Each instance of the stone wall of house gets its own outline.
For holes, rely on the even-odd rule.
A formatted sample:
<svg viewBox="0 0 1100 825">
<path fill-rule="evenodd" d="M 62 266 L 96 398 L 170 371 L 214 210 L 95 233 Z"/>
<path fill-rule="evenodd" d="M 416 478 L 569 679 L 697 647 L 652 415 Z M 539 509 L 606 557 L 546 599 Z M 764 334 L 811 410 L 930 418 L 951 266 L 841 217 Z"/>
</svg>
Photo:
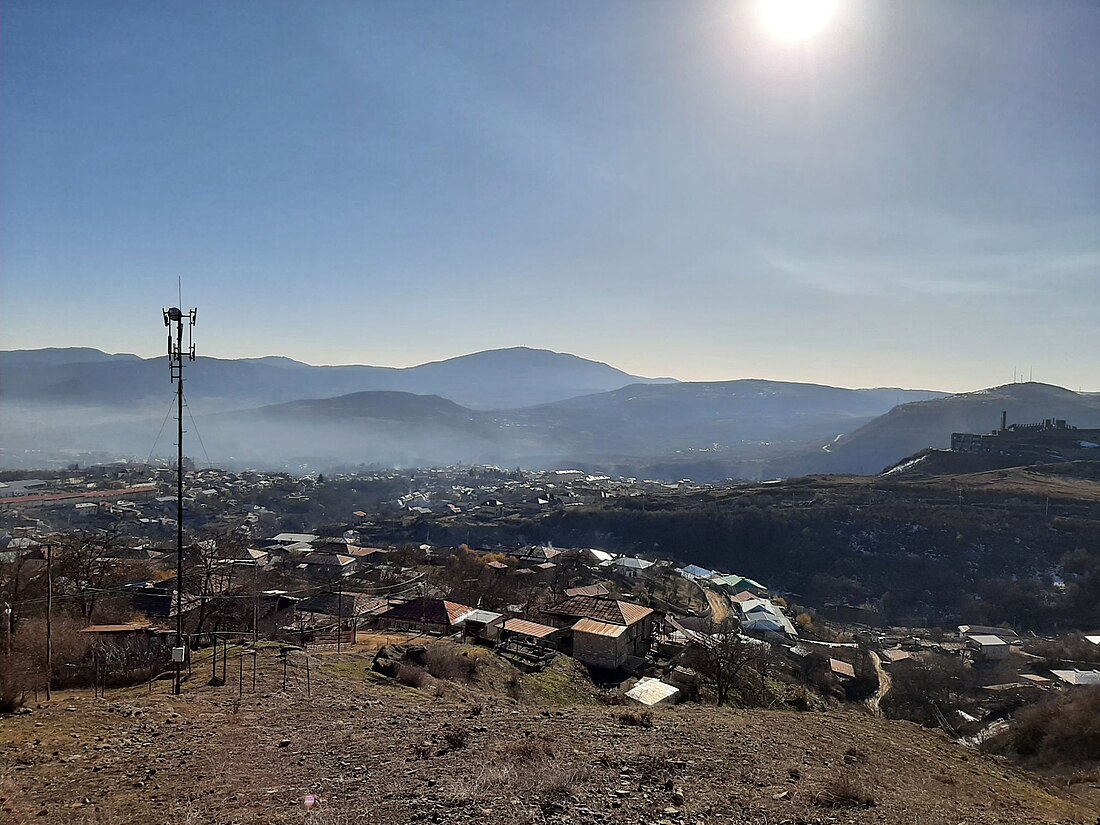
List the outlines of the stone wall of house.
<svg viewBox="0 0 1100 825">
<path fill-rule="evenodd" d="M 584 664 L 595 667 L 611 669 L 618 668 L 629 651 L 624 642 L 625 633 L 619 637 L 611 637 L 580 632 L 573 632 L 573 657 Z"/>
</svg>

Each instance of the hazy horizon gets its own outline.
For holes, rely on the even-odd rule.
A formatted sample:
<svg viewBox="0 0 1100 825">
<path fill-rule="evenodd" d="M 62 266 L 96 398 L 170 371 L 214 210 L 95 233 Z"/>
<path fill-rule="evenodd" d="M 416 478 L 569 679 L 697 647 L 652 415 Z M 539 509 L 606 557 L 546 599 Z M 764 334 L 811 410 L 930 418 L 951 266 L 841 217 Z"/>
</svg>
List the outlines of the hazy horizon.
<svg viewBox="0 0 1100 825">
<path fill-rule="evenodd" d="M 632 371 L 612 362 L 580 352 L 559 350 L 518 344 L 441 356 L 418 362 L 402 364 L 390 364 L 362 361 L 331 363 L 312 362 L 283 353 L 268 353 L 260 355 L 239 355 L 225 356 L 208 353 L 197 356 L 229 360 L 260 360 L 268 358 L 286 359 L 309 366 L 323 367 L 360 366 L 405 369 L 462 358 L 487 352 L 521 349 L 556 353 L 604 364 L 638 378 L 655 379 L 670 379 L 685 383 L 706 383 L 751 380 L 821 385 L 845 389 L 902 389 L 916 391 L 963 393 L 1020 383 L 1036 383 L 1049 384 L 1084 393 L 1100 393 L 1100 389 L 1059 384 L 1029 374 L 1027 368 L 1020 368 L 1019 374 L 1004 381 L 998 381 L 967 388 L 951 388 L 939 386 L 911 386 L 900 384 L 836 384 L 815 380 L 792 379 L 752 374 L 719 377 L 685 378 L 675 375 Z M 165 357 L 159 353 L 143 353 L 124 351 L 110 351 L 97 347 L 88 347 L 110 355 L 135 356 L 145 360 Z M 65 349 L 70 347 L 18 347 L 8 351 L 38 351 L 44 349 Z M 80 344 L 70 348 L 81 348 Z"/>
<path fill-rule="evenodd" d="M 1010 383 L 1014 371 L 1072 389 L 1100 387 L 1100 25 L 1100 5 L 1082 0 L 1053 3 L 836 1 L 833 17 L 801 40 L 768 25 L 755 0 L 661 4 L 566 2 L 548 5 L 410 3 L 312 4 L 275 0 L 261 8 L 204 1 L 178 6 L 12 0 L 0 9 L 4 150 L 0 160 L 3 266 L 0 288 L 0 348 L 79 346 L 156 355 L 164 338 L 159 309 L 176 303 L 177 277 L 184 279 L 184 305 L 199 307 L 198 353 L 220 357 L 288 356 L 304 362 L 407 366 L 516 344 L 580 354 L 637 375 L 714 381 L 754 377 L 852 387 L 900 386 L 962 391 Z"/>
</svg>

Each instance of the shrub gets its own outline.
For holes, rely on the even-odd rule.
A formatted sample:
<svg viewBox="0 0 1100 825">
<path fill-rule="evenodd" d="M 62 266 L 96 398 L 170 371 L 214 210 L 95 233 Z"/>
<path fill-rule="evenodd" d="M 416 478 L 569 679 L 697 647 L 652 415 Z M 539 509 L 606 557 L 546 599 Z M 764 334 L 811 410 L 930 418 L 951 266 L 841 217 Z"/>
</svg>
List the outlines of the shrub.
<svg viewBox="0 0 1100 825">
<path fill-rule="evenodd" d="M 1007 730 L 984 743 L 983 749 L 1013 756 L 1037 766 L 1044 767 L 1085 763 L 1100 760 L 1100 685 L 1070 690 L 1063 694 L 1051 696 L 1018 711 L 1013 722 Z"/>
<path fill-rule="evenodd" d="M 849 772 L 840 772 L 822 790 L 815 795 L 814 803 L 822 807 L 870 807 L 875 805 L 875 799 L 864 781 L 859 777 Z"/>
<path fill-rule="evenodd" d="M 627 726 L 633 726 L 643 728 L 652 728 L 654 724 L 653 715 L 649 710 L 630 710 L 617 713 L 617 718 L 620 724 Z"/>
<path fill-rule="evenodd" d="M 506 682 L 506 691 L 508 696 L 514 700 L 518 700 L 522 698 L 524 691 L 524 686 L 522 677 L 519 672 L 515 671 L 510 673 Z"/>
<path fill-rule="evenodd" d="M 0 656 L 0 713 L 11 713 L 23 705 L 28 691 L 28 684 L 29 680 L 23 662 L 14 656 Z"/>
<path fill-rule="evenodd" d="M 444 735 L 444 739 L 448 747 L 452 750 L 458 750 L 462 748 L 466 745 L 469 738 L 469 730 L 464 727 L 455 727 L 447 730 Z"/>
<path fill-rule="evenodd" d="M 476 677 L 479 667 L 479 659 L 457 650 L 445 644 L 439 644 L 428 649 L 424 655 L 424 663 L 429 673 L 436 678 L 469 683 Z"/>
<path fill-rule="evenodd" d="M 395 678 L 399 683 L 409 687 L 418 688 L 422 687 L 426 677 L 426 673 L 424 669 L 415 665 L 402 664 L 398 669 Z"/>
</svg>

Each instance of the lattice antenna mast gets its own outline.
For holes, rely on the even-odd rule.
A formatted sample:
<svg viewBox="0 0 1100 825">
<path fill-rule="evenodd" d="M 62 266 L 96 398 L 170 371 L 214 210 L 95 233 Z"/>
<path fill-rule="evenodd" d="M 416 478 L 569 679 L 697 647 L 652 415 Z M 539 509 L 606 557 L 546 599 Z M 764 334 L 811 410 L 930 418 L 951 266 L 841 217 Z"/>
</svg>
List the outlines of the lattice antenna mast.
<svg viewBox="0 0 1100 825">
<path fill-rule="evenodd" d="M 193 308 L 186 315 L 178 306 L 162 311 L 164 322 L 168 330 L 168 340 L 167 344 L 171 381 L 176 384 L 178 437 L 177 442 L 177 571 L 176 594 L 176 633 L 173 651 L 173 661 L 175 672 L 173 692 L 178 695 L 181 689 L 181 671 L 187 655 L 183 632 L 183 597 L 184 585 L 183 562 L 184 531 L 183 495 L 184 475 L 183 423 L 184 385 L 184 362 L 195 360 L 195 346 L 192 339 L 193 329 L 196 323 L 197 309 Z"/>
</svg>

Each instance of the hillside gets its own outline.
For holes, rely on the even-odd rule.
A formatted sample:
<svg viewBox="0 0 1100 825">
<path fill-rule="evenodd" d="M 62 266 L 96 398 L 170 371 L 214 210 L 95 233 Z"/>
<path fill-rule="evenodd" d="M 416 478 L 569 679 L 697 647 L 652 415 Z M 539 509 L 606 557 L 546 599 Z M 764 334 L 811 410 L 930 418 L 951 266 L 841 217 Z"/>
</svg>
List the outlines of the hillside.
<svg viewBox="0 0 1100 825">
<path fill-rule="evenodd" d="M 901 405 L 814 453 L 801 454 L 779 469 L 789 466 L 795 472 L 876 473 L 925 448 L 949 448 L 952 432 L 988 433 L 999 427 L 1001 411 L 1007 411 L 1009 423 L 1030 423 L 1049 418 L 1061 418 L 1080 428 L 1100 427 L 1100 393 L 1077 393 L 1064 388 L 1035 382 L 1027 382 Z"/>
<path fill-rule="evenodd" d="M 601 394 L 568 399 L 522 411 L 513 417 L 520 426 L 541 427 L 581 456 L 611 453 L 648 456 L 688 449 L 739 452 L 791 442 L 799 444 L 811 439 L 829 438 L 850 431 L 891 409 L 896 404 L 940 394 L 914 390 L 888 389 L 845 389 L 820 385 L 748 379 L 722 382 L 687 382 L 670 385 L 633 385 Z"/>
<path fill-rule="evenodd" d="M 539 676 L 515 676 L 517 702 L 480 676 L 472 685 L 430 680 L 422 688 L 405 687 L 368 672 L 369 653 L 312 655 L 308 697 L 304 655 L 291 654 L 288 690 L 283 692 L 280 662 L 270 650 L 261 652 L 255 693 L 246 667 L 238 701 L 238 666 L 230 659 L 229 686 L 207 687 L 201 666 L 178 700 L 167 695 L 167 684 L 108 692 L 106 702 L 81 693 L 63 693 L 24 716 L 1 719 L 0 795 L 5 823 L 245 823 L 343 822 L 534 823 L 740 822 L 982 824 L 1091 822 L 1098 812 L 1031 776 L 909 724 L 885 721 L 855 712 L 736 711 L 691 705 L 653 711 L 649 725 L 623 724 L 639 716 L 597 704 L 559 667 Z M 473 653 L 496 661 L 480 670 L 498 673 L 506 666 L 486 651 Z M 306 816 L 305 795 L 318 797 L 317 809 Z"/>
</svg>

